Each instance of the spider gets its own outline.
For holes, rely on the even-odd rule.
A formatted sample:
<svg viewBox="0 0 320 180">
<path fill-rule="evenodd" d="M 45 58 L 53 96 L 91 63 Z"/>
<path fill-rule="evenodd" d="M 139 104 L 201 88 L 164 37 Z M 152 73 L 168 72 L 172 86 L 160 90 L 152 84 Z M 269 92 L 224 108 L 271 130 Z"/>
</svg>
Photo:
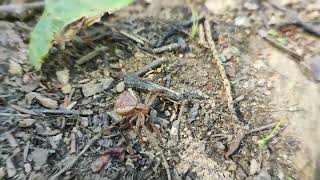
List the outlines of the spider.
<svg viewBox="0 0 320 180">
<path fill-rule="evenodd" d="M 152 105 L 156 97 L 157 96 L 151 96 L 151 94 L 148 94 L 145 99 L 144 103 L 141 103 L 137 95 L 136 94 L 133 90 L 129 89 L 128 91 L 125 91 L 120 94 L 116 99 L 114 105 L 114 109 L 116 113 L 124 117 L 129 120 L 129 122 L 136 120 L 135 127 L 140 128 L 145 126 L 146 116 L 148 116 Z"/>
</svg>

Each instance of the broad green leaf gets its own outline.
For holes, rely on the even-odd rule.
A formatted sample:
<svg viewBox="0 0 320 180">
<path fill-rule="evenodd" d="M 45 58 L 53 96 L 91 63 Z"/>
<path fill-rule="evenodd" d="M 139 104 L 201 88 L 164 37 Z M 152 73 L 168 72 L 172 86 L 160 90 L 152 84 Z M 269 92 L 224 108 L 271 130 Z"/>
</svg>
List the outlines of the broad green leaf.
<svg viewBox="0 0 320 180">
<path fill-rule="evenodd" d="M 39 70 L 43 61 L 44 61 L 53 43 L 54 37 L 56 35 L 60 36 L 67 26 L 72 23 L 82 18 L 87 19 L 94 17 L 97 19 L 107 12 L 111 13 L 117 10 L 130 4 L 134 0 L 45 0 L 45 9 L 39 21 L 36 26 L 31 35 L 31 39 L 29 47 L 29 60 L 32 65 Z"/>
</svg>

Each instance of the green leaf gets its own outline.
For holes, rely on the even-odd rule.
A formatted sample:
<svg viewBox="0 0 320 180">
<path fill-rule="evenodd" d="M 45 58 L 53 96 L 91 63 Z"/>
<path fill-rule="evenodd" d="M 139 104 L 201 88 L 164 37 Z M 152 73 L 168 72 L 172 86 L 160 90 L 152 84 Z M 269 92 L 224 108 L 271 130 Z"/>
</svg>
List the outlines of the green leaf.
<svg viewBox="0 0 320 180">
<path fill-rule="evenodd" d="M 29 48 L 29 60 L 32 65 L 38 70 L 41 68 L 41 64 L 45 59 L 53 43 L 55 34 L 60 35 L 65 29 L 68 25 L 82 18 L 100 17 L 107 12 L 111 13 L 130 4 L 134 0 L 45 0 L 45 9 L 40 19 L 31 35 L 31 38 Z"/>
</svg>

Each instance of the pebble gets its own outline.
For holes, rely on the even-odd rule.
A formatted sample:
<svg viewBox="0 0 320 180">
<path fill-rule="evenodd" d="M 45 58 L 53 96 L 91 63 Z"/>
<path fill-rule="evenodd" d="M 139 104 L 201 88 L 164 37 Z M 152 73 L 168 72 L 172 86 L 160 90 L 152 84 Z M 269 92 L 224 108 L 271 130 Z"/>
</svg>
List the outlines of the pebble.
<svg viewBox="0 0 320 180">
<path fill-rule="evenodd" d="M 125 89 L 125 84 L 122 80 L 122 82 L 118 83 L 116 87 L 116 91 L 120 93 L 124 91 Z"/>
<path fill-rule="evenodd" d="M 23 72 L 22 68 L 20 64 L 15 62 L 16 61 L 10 61 L 9 67 L 9 71 L 8 71 L 10 75 L 16 76 L 20 76 L 24 73 Z"/>
<path fill-rule="evenodd" d="M 6 174 L 5 168 L 4 167 L 0 167 L 0 180 L 4 179 L 4 178 Z"/>
<path fill-rule="evenodd" d="M 23 119 L 19 121 L 19 127 L 25 128 L 30 127 L 37 121 L 34 119 Z"/>
<path fill-rule="evenodd" d="M 240 52 L 238 48 L 234 46 L 230 46 L 230 47 L 224 49 L 222 53 L 225 57 L 226 60 L 230 60 L 233 56 L 234 57 L 240 56 Z"/>
<path fill-rule="evenodd" d="M 95 83 L 97 84 L 91 83 L 92 82 L 86 84 L 82 86 L 82 92 L 85 97 L 87 97 L 91 96 L 108 89 L 113 81 L 115 81 L 111 78 L 105 78 L 107 79 L 103 79 L 100 83 Z"/>
<path fill-rule="evenodd" d="M 69 70 L 67 69 L 63 69 L 65 70 L 59 71 L 56 72 L 57 80 L 63 85 L 64 85 L 68 84 L 69 80 Z"/>
<path fill-rule="evenodd" d="M 110 111 L 108 112 L 107 113 L 107 114 L 111 119 L 113 123 L 114 124 L 115 124 L 122 121 L 123 120 L 122 116 L 121 116 L 115 112 L 114 111 Z"/>
<path fill-rule="evenodd" d="M 253 180 L 271 180 L 271 176 L 270 175 L 266 170 L 261 170 L 259 174 L 253 177 Z"/>
<path fill-rule="evenodd" d="M 16 175 L 17 171 L 10 157 L 8 158 L 7 158 L 6 162 L 6 166 L 7 176 L 10 178 Z"/>
<path fill-rule="evenodd" d="M 244 7 L 249 10 L 257 10 L 259 7 L 257 3 L 248 1 L 244 3 Z"/>
<path fill-rule="evenodd" d="M 250 167 L 249 174 L 252 175 L 256 174 L 259 170 L 259 163 L 254 159 L 253 158 L 250 162 Z"/>
<path fill-rule="evenodd" d="M 88 127 L 89 123 L 89 119 L 86 117 L 82 117 L 81 120 L 81 125 L 84 127 Z"/>
<path fill-rule="evenodd" d="M 49 151 L 46 149 L 39 148 L 35 148 L 35 149 L 31 154 L 32 159 L 35 164 L 34 168 L 35 170 L 39 170 L 44 164 L 46 164 L 48 156 L 49 156 Z"/>
<path fill-rule="evenodd" d="M 25 165 L 24 163 L 24 169 L 27 174 L 28 174 L 32 171 L 32 167 L 30 163 L 26 163 Z"/>
<path fill-rule="evenodd" d="M 64 85 L 61 89 L 64 94 L 69 94 L 71 92 L 72 88 L 73 87 L 69 84 L 65 84 L 67 85 Z"/>
<path fill-rule="evenodd" d="M 170 111 L 167 110 L 164 112 L 167 117 L 171 116 L 171 115 Z"/>
<path fill-rule="evenodd" d="M 171 131 L 170 129 L 170 134 L 174 136 L 176 136 L 178 134 L 179 124 L 180 126 L 180 121 L 176 120 L 174 122 L 173 120 Z"/>
<path fill-rule="evenodd" d="M 230 171 L 234 171 L 238 168 L 237 167 L 236 163 L 233 162 L 229 164 L 228 169 Z"/>
<path fill-rule="evenodd" d="M 234 21 L 235 26 L 237 26 L 250 27 L 250 21 L 248 17 L 244 16 L 239 16 L 235 18 L 235 23 Z"/>
</svg>

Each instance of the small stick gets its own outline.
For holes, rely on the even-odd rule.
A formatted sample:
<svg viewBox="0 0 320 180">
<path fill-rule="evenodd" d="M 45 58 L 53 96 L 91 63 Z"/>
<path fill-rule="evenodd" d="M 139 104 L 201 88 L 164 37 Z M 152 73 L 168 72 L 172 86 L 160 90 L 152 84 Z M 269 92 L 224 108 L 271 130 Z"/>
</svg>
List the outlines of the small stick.
<svg viewBox="0 0 320 180">
<path fill-rule="evenodd" d="M 176 101 L 182 101 L 184 98 L 183 94 L 178 92 L 176 92 L 170 89 L 159 85 L 143 79 L 137 76 L 133 75 L 126 75 L 125 77 L 125 81 L 128 86 L 130 87 L 144 91 L 151 92 L 156 94 L 170 99 Z"/>
<path fill-rule="evenodd" d="M 120 30 L 120 33 L 132 40 L 143 45 L 146 43 L 141 39 L 124 31 L 122 30 Z"/>
<path fill-rule="evenodd" d="M 168 51 L 175 51 L 181 49 L 181 50 L 185 49 L 187 45 L 186 45 L 185 41 L 181 38 L 178 38 L 178 42 L 176 43 L 172 43 L 168 45 L 157 48 L 155 48 L 151 51 L 156 54 L 156 53 L 160 53 Z"/>
<path fill-rule="evenodd" d="M 218 66 L 219 73 L 223 81 L 223 85 L 225 93 L 227 100 L 227 104 L 229 109 L 232 113 L 233 118 L 237 121 L 238 121 L 238 118 L 234 109 L 234 105 L 232 95 L 231 87 L 230 82 L 227 77 L 224 66 L 223 65 L 220 60 L 223 55 L 218 53 L 218 51 L 215 42 L 213 41 L 211 29 L 209 20 L 206 20 L 204 23 L 205 33 L 208 42 L 211 48 L 214 58 L 212 61 L 212 62 Z"/>
<path fill-rule="evenodd" d="M 284 52 L 288 53 L 290 55 L 300 61 L 303 61 L 304 60 L 304 56 L 303 58 L 302 56 L 298 54 L 294 51 L 278 43 L 278 42 L 267 36 L 267 33 L 263 30 L 261 30 L 257 33 L 259 33 L 260 37 L 267 41 L 269 44 L 283 51 Z"/>
<path fill-rule="evenodd" d="M 26 114 L 35 115 L 40 115 L 38 114 L 33 111 L 19 106 L 13 104 L 9 106 L 11 107 L 11 108 L 18 111 Z"/>
<path fill-rule="evenodd" d="M 70 152 L 71 154 L 76 153 L 76 135 L 73 131 L 70 136 L 71 143 L 70 146 Z"/>
<path fill-rule="evenodd" d="M 273 128 L 279 124 L 280 123 L 272 123 L 270 124 L 256 128 L 250 130 L 245 133 L 245 135 L 247 135 L 258 132 L 264 130 Z"/>
<path fill-rule="evenodd" d="M 58 172 L 54 175 L 49 178 L 49 180 L 55 180 L 66 171 L 72 167 L 76 162 L 90 147 L 93 143 L 101 137 L 101 136 L 100 132 L 99 134 L 95 135 L 86 145 L 80 153 L 65 166 Z"/>
<path fill-rule="evenodd" d="M 149 71 L 154 69 L 160 66 L 165 62 L 166 62 L 165 60 L 161 59 L 157 59 L 153 61 L 149 64 L 144 67 L 140 70 L 135 73 L 136 76 L 140 76 L 140 77 L 144 75 Z"/>
<path fill-rule="evenodd" d="M 91 110 L 74 110 L 58 109 L 33 109 L 31 110 L 37 113 L 50 114 L 57 114 L 74 115 L 80 115 L 87 116 L 93 114 L 93 111 Z"/>
<path fill-rule="evenodd" d="M 30 146 L 30 141 L 27 141 L 27 143 L 25 147 L 24 146 L 23 157 L 23 161 L 26 162 L 28 157 L 29 150 Z"/>
<path fill-rule="evenodd" d="M 93 50 L 93 51 L 86 55 L 82 57 L 78 60 L 76 62 L 77 65 L 81 65 L 85 63 L 93 58 L 97 56 L 108 49 L 108 47 L 102 46 L 103 47 L 98 47 Z"/>
</svg>

